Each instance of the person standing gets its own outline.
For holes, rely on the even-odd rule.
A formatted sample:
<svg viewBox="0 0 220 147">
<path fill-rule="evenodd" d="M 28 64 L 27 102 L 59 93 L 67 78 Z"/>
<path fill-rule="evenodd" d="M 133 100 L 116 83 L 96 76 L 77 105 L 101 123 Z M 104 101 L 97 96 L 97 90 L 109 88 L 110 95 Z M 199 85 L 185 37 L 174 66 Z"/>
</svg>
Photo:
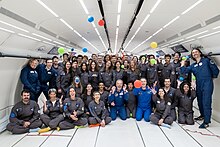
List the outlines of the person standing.
<svg viewBox="0 0 220 147">
<path fill-rule="evenodd" d="M 195 120 L 202 120 L 204 119 L 203 123 L 198 127 L 201 128 L 205 128 L 209 127 L 209 123 L 211 123 L 212 105 L 212 96 L 214 88 L 213 79 L 213 78 L 217 78 L 219 74 L 219 70 L 217 66 L 214 62 L 214 61 L 210 59 L 205 57 L 199 48 L 194 48 L 191 52 L 191 58 L 196 62 L 187 67 L 185 67 L 186 62 L 183 60 L 181 63 L 180 73 L 193 73 L 196 78 L 196 90 L 197 98 L 200 114 L 200 116 Z"/>
</svg>

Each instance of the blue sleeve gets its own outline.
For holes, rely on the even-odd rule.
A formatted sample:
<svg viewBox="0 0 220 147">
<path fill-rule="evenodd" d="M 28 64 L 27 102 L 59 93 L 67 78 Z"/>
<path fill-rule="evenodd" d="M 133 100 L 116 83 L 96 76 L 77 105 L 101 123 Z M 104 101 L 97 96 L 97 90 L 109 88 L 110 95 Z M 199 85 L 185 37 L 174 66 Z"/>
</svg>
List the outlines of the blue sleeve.
<svg viewBox="0 0 220 147">
<path fill-rule="evenodd" d="M 208 63 L 209 66 L 211 70 L 212 74 L 212 78 L 217 78 L 219 74 L 219 70 L 217 66 L 214 62 L 214 61 L 210 59 Z"/>
<path fill-rule="evenodd" d="M 108 97 L 108 101 L 109 103 L 113 102 L 115 97 L 114 98 L 114 94 L 110 94 Z"/>
<path fill-rule="evenodd" d="M 192 72 L 192 68 L 193 64 L 187 67 L 184 66 L 180 67 L 180 73 L 182 74 L 191 73 Z"/>
<path fill-rule="evenodd" d="M 35 90 L 29 82 L 28 77 L 27 79 L 28 75 L 28 71 L 29 72 L 27 68 L 26 67 L 22 69 L 20 77 L 21 81 L 25 87 L 26 87 L 32 92 L 36 91 Z"/>
<path fill-rule="evenodd" d="M 129 96 L 127 91 L 125 94 L 124 92 L 124 100 L 127 101 L 128 101 Z"/>
<path fill-rule="evenodd" d="M 135 88 L 133 89 L 133 93 L 136 97 L 137 96 L 139 92 L 139 88 Z"/>
</svg>

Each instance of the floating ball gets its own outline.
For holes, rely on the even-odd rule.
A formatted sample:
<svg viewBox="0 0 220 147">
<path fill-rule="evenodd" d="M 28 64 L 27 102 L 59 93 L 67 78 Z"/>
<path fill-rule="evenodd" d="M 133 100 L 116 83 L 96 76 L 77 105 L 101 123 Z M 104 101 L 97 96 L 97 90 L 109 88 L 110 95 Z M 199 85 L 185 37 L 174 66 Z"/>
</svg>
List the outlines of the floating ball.
<svg viewBox="0 0 220 147">
<path fill-rule="evenodd" d="M 158 46 L 156 42 L 151 42 L 150 47 L 153 48 L 157 48 L 157 46 Z"/>
<path fill-rule="evenodd" d="M 154 65 L 155 63 L 156 65 L 156 60 L 154 59 L 150 59 L 150 63 Z"/>
<path fill-rule="evenodd" d="M 104 20 L 103 21 L 102 19 L 98 21 L 98 25 L 100 26 L 104 26 L 105 23 Z"/>
<path fill-rule="evenodd" d="M 58 48 L 58 53 L 61 55 L 65 53 L 65 49 L 63 47 L 59 47 L 61 48 Z"/>
<path fill-rule="evenodd" d="M 82 50 L 85 54 L 88 50 L 87 48 L 83 48 Z"/>
<path fill-rule="evenodd" d="M 136 88 L 140 88 L 142 86 L 142 82 L 140 80 L 136 80 L 134 83 L 134 87 Z"/>
<path fill-rule="evenodd" d="M 183 77 L 179 77 L 179 80 L 182 81 L 185 79 Z"/>
<path fill-rule="evenodd" d="M 124 65 L 121 65 L 121 68 L 124 69 Z"/>
<path fill-rule="evenodd" d="M 186 60 L 188 59 L 184 56 L 183 58 L 182 56 L 182 60 Z"/>
<path fill-rule="evenodd" d="M 88 23 L 89 21 L 90 23 L 94 21 L 94 17 L 90 16 L 88 19 Z"/>
</svg>

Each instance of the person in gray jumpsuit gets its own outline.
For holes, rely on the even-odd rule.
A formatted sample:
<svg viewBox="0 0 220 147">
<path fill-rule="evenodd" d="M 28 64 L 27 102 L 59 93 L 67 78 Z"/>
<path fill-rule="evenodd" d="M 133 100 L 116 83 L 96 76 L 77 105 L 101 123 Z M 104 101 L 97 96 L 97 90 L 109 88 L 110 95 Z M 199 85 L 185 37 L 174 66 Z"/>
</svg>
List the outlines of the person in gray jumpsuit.
<svg viewBox="0 0 220 147">
<path fill-rule="evenodd" d="M 100 93 L 96 91 L 96 92 L 93 93 L 93 96 L 94 100 L 89 103 L 89 109 L 91 116 L 88 120 L 89 124 L 93 125 L 94 124 L 99 124 L 103 127 L 111 122 L 111 117 L 107 116 L 107 111 L 105 107 L 104 102 L 100 100 Z"/>
<path fill-rule="evenodd" d="M 44 114 L 41 114 L 40 118 L 42 121 L 47 127 L 47 128 L 42 129 L 37 132 L 46 132 L 51 130 L 52 129 L 56 129 L 58 126 L 60 122 L 64 120 L 64 118 L 62 110 L 62 99 L 57 99 L 56 94 L 57 93 L 56 89 L 52 88 L 54 89 L 49 89 L 48 94 L 50 99 L 44 102 L 43 110 Z"/>
<path fill-rule="evenodd" d="M 76 92 L 75 91 L 73 87 L 72 86 L 69 90 L 69 94 L 70 98 L 66 98 L 63 103 L 63 110 L 65 114 L 66 118 L 61 122 L 59 124 L 59 128 L 62 130 L 71 129 L 75 127 L 76 126 L 83 126 L 87 124 L 87 119 L 83 117 L 82 117 L 84 113 L 84 104 L 81 98 L 75 97 Z"/>
<path fill-rule="evenodd" d="M 165 80 L 164 78 L 164 83 L 165 87 L 163 89 L 165 90 L 166 94 L 166 95 L 171 101 L 171 107 L 170 114 L 174 121 L 176 121 L 176 106 L 177 102 L 176 104 L 176 99 L 175 95 L 176 89 L 171 87 L 171 79 L 167 78 Z"/>
<path fill-rule="evenodd" d="M 24 89 L 21 93 L 22 100 L 16 104 L 14 106 L 11 111 L 9 119 L 10 123 L 6 126 L 6 129 L 14 134 L 20 134 L 29 132 L 31 129 L 35 129 L 41 127 L 42 125 L 42 123 L 40 119 L 39 120 L 40 114 L 37 112 L 39 111 L 39 107 L 37 103 L 35 101 L 31 100 L 30 99 L 30 93 L 28 90 Z"/>
<path fill-rule="evenodd" d="M 136 118 L 136 112 L 137 102 L 136 97 L 133 93 L 133 87 L 134 87 L 132 82 L 128 82 L 128 101 L 126 105 L 127 118 L 133 117 L 131 118 Z"/>
<path fill-rule="evenodd" d="M 196 93 L 194 88 L 193 86 L 191 90 L 191 84 L 188 82 L 184 82 L 182 83 L 181 83 L 180 87 L 181 88 L 176 91 L 176 96 L 178 111 L 178 123 L 192 125 L 194 124 L 193 113 L 193 101 L 196 97 Z"/>
<path fill-rule="evenodd" d="M 154 103 L 156 104 L 156 108 L 154 113 L 150 115 L 150 120 L 152 123 L 160 126 L 163 123 L 170 125 L 173 123 L 173 119 L 170 115 L 171 102 L 167 96 L 166 98 L 165 91 L 165 90 L 161 88 L 160 88 L 158 92 L 158 96 L 156 93 L 157 93 L 156 90 L 152 89 L 152 91 L 154 94 L 152 98 Z"/>
</svg>

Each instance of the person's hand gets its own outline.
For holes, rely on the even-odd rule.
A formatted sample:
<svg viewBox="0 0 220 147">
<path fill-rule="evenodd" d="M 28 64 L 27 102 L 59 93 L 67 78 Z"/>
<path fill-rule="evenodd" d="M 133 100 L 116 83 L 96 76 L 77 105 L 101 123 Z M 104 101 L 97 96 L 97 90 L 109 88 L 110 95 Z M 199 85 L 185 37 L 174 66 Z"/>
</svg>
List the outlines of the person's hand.
<svg viewBox="0 0 220 147">
<path fill-rule="evenodd" d="M 76 118 L 77 117 L 77 113 L 74 109 L 73 114 Z"/>
<path fill-rule="evenodd" d="M 111 93 L 114 94 L 114 93 L 116 89 L 115 85 L 114 87 L 113 85 Z"/>
<path fill-rule="evenodd" d="M 154 87 L 153 89 L 152 87 L 151 92 L 154 94 L 158 93 L 157 92 Z"/>
<path fill-rule="evenodd" d="M 193 80 L 191 83 L 191 87 L 193 91 L 194 90 L 196 89 L 196 81 Z"/>
<path fill-rule="evenodd" d="M 165 119 L 160 119 L 158 123 L 158 125 L 162 125 L 162 124 L 164 120 Z"/>
<path fill-rule="evenodd" d="M 100 124 L 102 127 L 105 127 L 105 120 L 102 120 Z"/>
<path fill-rule="evenodd" d="M 157 85 L 157 81 L 155 81 L 153 85 L 154 90 Z"/>
<path fill-rule="evenodd" d="M 181 63 L 181 67 L 185 66 L 186 63 L 185 60 L 182 60 Z"/>
<path fill-rule="evenodd" d="M 62 89 L 59 88 L 58 91 L 58 93 L 62 93 Z"/>
<path fill-rule="evenodd" d="M 78 119 L 76 116 L 72 115 L 70 115 L 70 118 L 75 121 L 79 120 Z"/>
<path fill-rule="evenodd" d="M 30 124 L 30 122 L 26 121 L 28 122 L 24 122 L 23 127 L 27 128 Z"/>
<path fill-rule="evenodd" d="M 44 112 L 47 111 L 46 101 L 43 101 L 43 110 Z"/>
<path fill-rule="evenodd" d="M 60 105 L 62 105 L 62 104 L 63 94 L 59 100 Z"/>
<path fill-rule="evenodd" d="M 123 86 L 123 90 L 126 91 L 127 91 L 126 88 L 127 90 L 127 85 L 125 83 Z"/>
<path fill-rule="evenodd" d="M 111 106 L 115 106 L 115 103 L 113 102 L 111 102 Z"/>
</svg>

